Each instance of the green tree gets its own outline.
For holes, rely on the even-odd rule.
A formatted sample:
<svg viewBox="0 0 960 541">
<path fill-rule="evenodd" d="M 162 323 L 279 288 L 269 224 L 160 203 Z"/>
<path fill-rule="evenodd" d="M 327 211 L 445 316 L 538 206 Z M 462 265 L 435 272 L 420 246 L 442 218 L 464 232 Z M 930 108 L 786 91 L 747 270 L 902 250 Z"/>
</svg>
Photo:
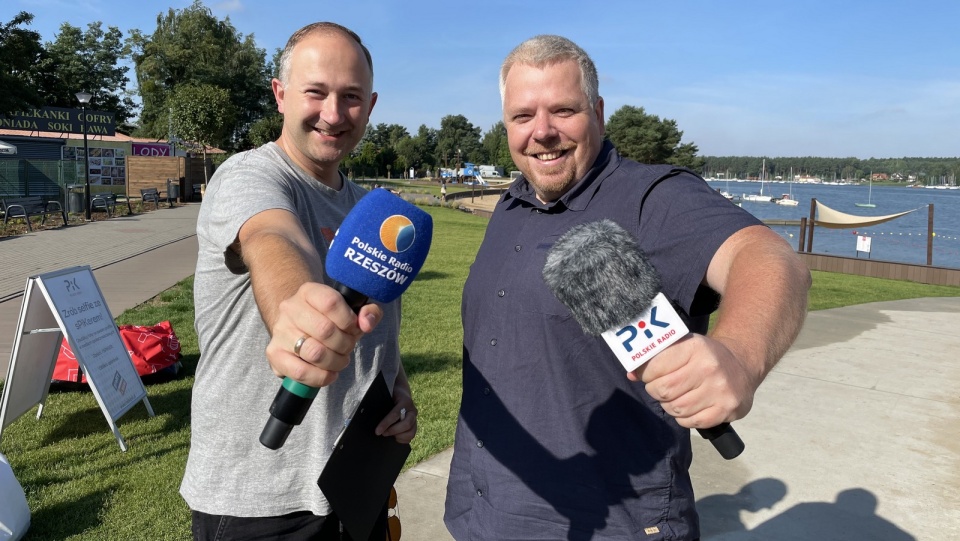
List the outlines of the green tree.
<svg viewBox="0 0 960 541">
<path fill-rule="evenodd" d="M 640 162 L 652 164 L 668 163 L 698 170 L 703 166 L 695 156 L 699 149 L 692 143 L 681 145 L 683 132 L 678 129 L 676 121 L 669 119 L 661 119 L 655 115 L 647 114 L 643 108 L 626 105 L 614 112 L 606 123 L 606 136 L 616 147 L 620 154 Z"/>
<path fill-rule="evenodd" d="M 394 147 L 397 142 L 410 136 L 404 125 L 380 123 L 373 127 L 368 127 L 366 138 L 370 141 L 375 144 L 378 150 L 383 150 Z"/>
<path fill-rule="evenodd" d="M 480 143 L 481 129 L 472 125 L 464 115 L 449 115 L 441 118 L 441 126 L 437 134 L 436 158 L 438 163 L 448 167 L 454 167 L 459 158 L 460 165 L 465 162 L 475 162 L 482 157 L 482 147 Z"/>
<path fill-rule="evenodd" d="M 368 126 L 364 141 L 373 143 L 377 151 L 376 161 L 378 172 L 387 171 L 398 171 L 406 168 L 405 160 L 399 160 L 400 156 L 398 150 L 400 142 L 411 137 L 403 125 L 380 123 L 374 127 Z"/>
<path fill-rule="evenodd" d="M 281 135 L 283 123 L 283 116 L 279 113 L 275 113 L 264 117 L 256 121 L 251 125 L 248 136 L 251 146 L 258 147 L 269 142 L 277 140 Z"/>
<path fill-rule="evenodd" d="M 435 165 L 433 154 L 436 144 L 436 130 L 430 129 L 425 125 L 421 125 L 416 136 L 412 137 L 408 136 L 399 138 L 394 146 L 397 157 L 396 166 L 406 170 L 412 167 L 417 171 L 421 172 Z"/>
<path fill-rule="evenodd" d="M 482 145 L 485 153 L 485 162 L 495 166 L 500 167 L 507 173 L 512 170 L 516 169 L 510 153 L 505 125 L 502 121 L 498 121 L 483 137 Z"/>
<path fill-rule="evenodd" d="M 47 106 L 77 108 L 76 92 L 85 91 L 92 94 L 91 109 L 114 113 L 116 125 L 123 125 L 136 116 L 137 107 L 127 89 L 129 68 L 120 64 L 129 54 L 129 50 L 124 44 L 122 31 L 115 27 L 109 27 L 105 32 L 102 28 L 102 22 L 89 23 L 86 31 L 64 22 L 53 42 L 47 44 L 45 55 L 37 67 L 42 75 L 40 92 Z"/>
<path fill-rule="evenodd" d="M 375 144 L 371 142 L 366 142 L 361 145 L 357 163 L 359 166 L 361 176 L 366 177 L 372 170 L 374 177 L 378 178 L 379 174 L 376 170 L 377 165 L 376 161 L 377 151 Z"/>
<path fill-rule="evenodd" d="M 36 89 L 38 85 L 36 67 L 44 53 L 39 33 L 20 27 L 32 23 L 33 15 L 26 12 L 20 12 L 10 22 L 0 25 L 0 86 L 3 90 L 0 94 L 0 114 L 9 114 L 33 107 L 40 107 L 44 105 L 41 95 Z"/>
<path fill-rule="evenodd" d="M 211 85 L 197 84 L 184 84 L 176 87 L 171 98 L 170 118 L 174 128 L 181 138 L 186 140 L 185 146 L 193 151 L 200 150 L 206 163 L 206 148 L 214 146 L 220 146 L 229 138 L 230 128 L 233 124 L 235 112 L 228 90 Z M 204 166 L 205 184 L 207 180 L 207 168 Z"/>
<path fill-rule="evenodd" d="M 267 64 L 265 51 L 255 46 L 253 35 L 244 36 L 235 29 L 227 18 L 221 22 L 198 0 L 181 10 L 169 9 L 166 14 L 157 15 L 157 29 L 149 36 L 134 30 L 130 41 L 143 107 L 138 135 L 160 137 L 167 136 L 170 110 L 167 99 L 178 84 L 207 84 L 226 89 L 236 112 L 230 128 L 230 145 L 225 148 L 238 149 L 250 147 L 248 132 L 253 123 L 268 114 L 272 106 L 272 96 L 269 83 L 272 67 Z"/>
<path fill-rule="evenodd" d="M 396 164 L 400 171 L 407 171 L 411 166 L 416 168 L 420 163 L 421 159 L 417 150 L 415 140 L 411 137 L 407 137 L 397 142 L 396 147 Z"/>
<path fill-rule="evenodd" d="M 425 168 L 435 168 L 439 162 L 436 160 L 437 150 L 437 143 L 438 133 L 436 129 L 430 128 L 424 124 L 421 124 L 418 129 L 417 135 L 413 137 L 421 161 L 419 163 Z"/>
<path fill-rule="evenodd" d="M 682 167 L 685 167 L 697 172 L 701 171 L 704 164 L 704 158 L 696 156 L 699 150 L 695 144 L 691 143 L 686 143 L 678 146 L 675 150 L 673 155 L 666 162 L 666 163 Z"/>
</svg>

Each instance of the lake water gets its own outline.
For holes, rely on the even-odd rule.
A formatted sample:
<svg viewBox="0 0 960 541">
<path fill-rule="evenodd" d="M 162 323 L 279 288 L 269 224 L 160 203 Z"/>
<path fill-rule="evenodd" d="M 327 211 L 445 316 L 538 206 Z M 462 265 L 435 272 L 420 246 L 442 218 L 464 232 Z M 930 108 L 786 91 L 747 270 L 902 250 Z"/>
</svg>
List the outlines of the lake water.
<svg viewBox="0 0 960 541">
<path fill-rule="evenodd" d="M 792 207 L 772 203 L 743 201 L 741 207 L 762 219 L 799 220 L 804 217 L 809 219 L 811 199 L 815 198 L 821 203 L 837 211 L 860 216 L 880 216 L 918 209 L 914 212 L 879 225 L 852 229 L 815 228 L 812 252 L 862 258 L 918 264 L 926 264 L 927 242 L 928 204 L 934 205 L 934 219 L 933 266 L 960 268 L 960 190 L 917 189 L 901 187 L 873 186 L 869 201 L 877 206 L 873 208 L 856 207 L 856 203 L 867 203 L 869 186 L 843 186 L 810 184 L 763 183 L 764 194 L 776 197 L 791 191 L 800 204 Z M 759 194 L 760 182 L 740 182 L 708 181 L 712 188 L 729 191 L 732 195 Z M 795 249 L 799 247 L 799 226 L 772 225 L 772 229 L 782 235 Z M 858 234 L 871 237 L 871 250 L 869 254 L 856 251 Z"/>
</svg>

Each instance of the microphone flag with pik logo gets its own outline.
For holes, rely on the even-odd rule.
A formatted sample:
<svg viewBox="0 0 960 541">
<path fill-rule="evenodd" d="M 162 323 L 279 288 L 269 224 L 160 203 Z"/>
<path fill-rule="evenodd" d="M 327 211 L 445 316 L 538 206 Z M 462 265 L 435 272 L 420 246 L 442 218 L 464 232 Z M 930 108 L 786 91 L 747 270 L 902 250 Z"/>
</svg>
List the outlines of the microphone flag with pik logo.
<svg viewBox="0 0 960 541">
<path fill-rule="evenodd" d="M 399 297 L 410 285 L 423 266 L 431 244 L 433 227 L 431 215 L 384 189 L 374 189 L 360 200 L 348 214 L 340 226 L 326 256 L 325 269 L 328 276 L 337 282 L 335 287 L 355 313 L 370 299 L 386 304 Z M 260 437 L 260 442 L 268 448 L 276 450 L 283 446 L 293 427 L 301 423 L 319 390 L 289 378 L 285 378 L 270 408 L 270 415 Z"/>
</svg>

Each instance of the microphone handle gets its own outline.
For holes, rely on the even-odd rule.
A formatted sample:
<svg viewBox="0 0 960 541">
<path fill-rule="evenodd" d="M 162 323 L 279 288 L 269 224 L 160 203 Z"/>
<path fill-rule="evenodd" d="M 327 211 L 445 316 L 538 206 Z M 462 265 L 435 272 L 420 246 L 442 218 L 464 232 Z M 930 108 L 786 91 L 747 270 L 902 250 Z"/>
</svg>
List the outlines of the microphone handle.
<svg viewBox="0 0 960 541">
<path fill-rule="evenodd" d="M 354 312 L 355 314 L 359 314 L 360 309 L 368 302 L 368 295 L 356 291 L 338 282 L 335 286 L 335 288 L 341 295 Z"/>
<path fill-rule="evenodd" d="M 293 428 L 301 423 L 312 403 L 319 389 L 307 386 L 289 378 L 285 378 L 269 410 L 270 414 L 259 439 L 262 445 L 272 450 L 276 450 L 282 447 Z M 337 282 L 335 288 L 341 295 L 354 312 L 358 314 L 363 305 L 367 304 L 368 296 Z"/>
<path fill-rule="evenodd" d="M 729 460 L 735 458 L 740 455 L 745 448 L 744 443 L 730 423 L 723 423 L 714 427 L 706 429 L 697 429 L 702 437 L 710 441 L 723 458 Z"/>
</svg>

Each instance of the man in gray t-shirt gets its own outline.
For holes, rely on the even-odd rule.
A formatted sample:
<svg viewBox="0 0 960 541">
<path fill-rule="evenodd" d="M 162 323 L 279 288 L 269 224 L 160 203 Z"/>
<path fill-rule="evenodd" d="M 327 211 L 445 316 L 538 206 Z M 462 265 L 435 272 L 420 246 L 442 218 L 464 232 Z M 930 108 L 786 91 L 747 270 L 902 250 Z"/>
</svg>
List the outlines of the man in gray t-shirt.
<svg viewBox="0 0 960 541">
<path fill-rule="evenodd" d="M 372 91 L 372 64 L 367 50 L 353 32 L 333 23 L 315 23 L 293 34 L 281 58 L 280 76 L 271 83 L 284 123 L 279 141 L 231 157 L 217 171 L 207 187 L 198 222 L 199 255 L 194 285 L 196 321 L 200 352 L 192 398 L 191 447 L 180 492 L 193 512 L 194 538 L 254 539 L 283 534 L 285 539 L 339 539 L 339 522 L 316 483 L 343 423 L 380 370 L 394 394 L 395 407 L 377 428 L 377 432 L 406 444 L 416 435 L 416 410 L 400 360 L 398 338 L 400 322 L 399 300 L 386 305 L 368 304 L 355 315 L 324 274 L 323 262 L 330 242 L 347 213 L 366 192 L 337 171 L 341 159 L 355 147 L 363 134 L 377 96 Z M 258 441 L 281 379 L 286 376 L 320 390 L 302 423 L 293 430 L 282 448 L 270 451 Z"/>
</svg>

